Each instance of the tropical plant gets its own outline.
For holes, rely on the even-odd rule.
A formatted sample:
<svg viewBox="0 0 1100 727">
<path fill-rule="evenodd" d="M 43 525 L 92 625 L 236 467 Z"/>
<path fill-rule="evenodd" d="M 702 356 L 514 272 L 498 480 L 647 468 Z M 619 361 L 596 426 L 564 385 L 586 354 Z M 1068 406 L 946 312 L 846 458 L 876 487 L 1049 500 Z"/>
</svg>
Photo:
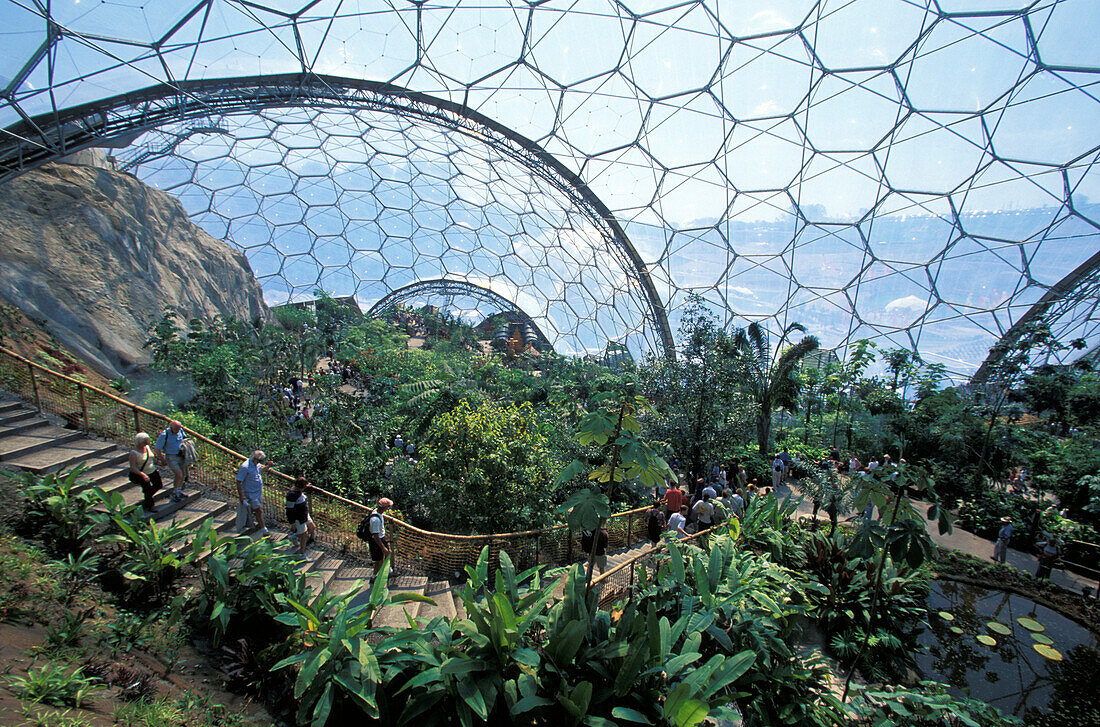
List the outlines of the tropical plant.
<svg viewBox="0 0 1100 727">
<path fill-rule="evenodd" d="M 118 569 L 128 585 L 128 596 L 133 603 L 151 607 L 162 603 L 180 569 L 191 562 L 214 538 L 210 517 L 203 520 L 196 531 L 186 524 L 173 522 L 165 524 L 138 517 L 131 510 L 121 514 L 117 512 L 110 513 L 111 522 L 117 531 L 101 536 L 100 543 L 120 545 L 121 557 Z"/>
<path fill-rule="evenodd" d="M 857 725 L 873 725 L 877 727 L 1007 727 L 1024 724 L 1012 715 L 1004 715 L 996 708 L 978 700 L 965 697 L 957 698 L 949 694 L 947 686 L 931 681 L 922 681 L 917 688 L 889 687 L 862 690 L 847 706 L 849 713 Z"/>
<path fill-rule="evenodd" d="M 26 676 L 13 676 L 6 678 L 10 689 L 21 699 L 52 705 L 61 706 L 82 707 L 86 700 L 102 688 L 90 678 L 84 675 L 81 668 L 74 669 L 62 663 L 51 662 L 41 666 L 29 668 Z"/>
<path fill-rule="evenodd" d="M 276 671 L 300 664 L 294 683 L 293 698 L 299 703 L 297 723 L 321 727 L 334 715 L 346 715 L 349 710 L 376 720 L 380 715 L 376 693 L 382 681 L 382 671 L 379 664 L 379 649 L 374 647 L 369 639 L 372 616 L 380 609 L 404 602 L 423 602 L 435 605 L 433 600 L 420 594 L 410 593 L 389 594 L 386 587 L 390 562 L 387 558 L 375 579 L 366 602 L 353 606 L 348 605 L 360 588 L 354 587 L 341 596 L 321 595 L 310 604 L 285 597 L 279 600 L 293 610 L 277 615 L 276 621 L 295 628 L 303 651 L 279 661 L 271 670 Z"/>
<path fill-rule="evenodd" d="M 739 354 L 738 361 L 743 378 L 742 386 L 758 407 L 756 422 L 757 443 L 760 454 L 766 454 L 771 436 L 772 414 L 776 408 L 797 409 L 800 383 L 797 373 L 798 366 L 804 357 L 819 346 L 817 338 L 807 335 L 796 343 L 784 348 L 788 338 L 794 331 L 805 332 L 805 327 L 798 323 L 791 323 L 782 332 L 776 350 L 772 350 L 767 332 L 757 323 L 753 322 L 747 328 L 738 330 L 733 337 L 734 345 Z"/>
<path fill-rule="evenodd" d="M 82 480 L 84 465 L 79 465 L 70 471 L 39 475 L 29 471 L 11 472 L 4 470 L 0 471 L 5 476 L 16 481 L 27 497 L 21 528 L 28 533 L 41 533 L 47 548 L 55 553 L 62 554 L 76 553 L 82 551 L 96 526 L 104 521 L 104 517 L 95 511 L 95 507 L 103 502 L 103 492 L 97 488 L 87 488 Z"/>
<path fill-rule="evenodd" d="M 608 447 L 605 460 L 591 471 L 587 478 L 607 487 L 606 492 L 596 488 L 580 489 L 559 508 L 574 529 L 593 532 L 602 530 L 611 511 L 610 505 L 616 485 L 626 480 L 636 480 L 647 489 L 675 476 L 666 461 L 657 454 L 655 445 L 643 438 L 638 417 L 649 408 L 645 398 L 635 394 L 633 384 L 628 384 L 622 392 L 603 392 L 593 397 L 592 403 L 598 407 L 583 417 L 578 428 L 578 443 L 582 446 Z M 567 482 L 585 471 L 588 463 L 578 457 L 558 475 L 558 484 Z M 586 587 L 590 586 L 599 538 L 593 538 L 587 566 Z"/>
<path fill-rule="evenodd" d="M 476 403 L 482 398 L 481 392 L 486 388 L 485 383 L 474 379 L 459 377 L 447 362 L 441 362 L 439 366 L 439 374 L 437 378 L 419 380 L 401 385 L 398 390 L 408 398 L 401 404 L 400 411 L 406 414 L 405 431 L 412 441 L 419 441 L 429 429 L 436 416 L 453 410 L 464 398 Z"/>
<path fill-rule="evenodd" d="M 210 542 L 210 552 L 200 573 L 201 589 L 190 605 L 199 620 L 210 628 L 214 645 L 219 646 L 230 634 L 263 635 L 267 640 L 278 632 L 272 631 L 273 619 L 285 610 L 279 598 L 288 598 L 301 602 L 308 600 L 305 578 L 298 570 L 298 561 L 290 554 L 277 551 L 268 539 L 253 541 L 247 537 L 223 537 Z"/>
</svg>

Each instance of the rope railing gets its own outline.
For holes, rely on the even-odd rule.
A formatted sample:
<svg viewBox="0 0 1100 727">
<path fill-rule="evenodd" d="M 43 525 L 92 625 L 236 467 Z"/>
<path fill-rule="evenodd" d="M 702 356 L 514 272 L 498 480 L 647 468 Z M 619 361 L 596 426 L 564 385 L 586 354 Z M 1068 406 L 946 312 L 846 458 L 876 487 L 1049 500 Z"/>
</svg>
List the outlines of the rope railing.
<svg viewBox="0 0 1100 727">
<path fill-rule="evenodd" d="M 450 577 L 462 572 L 465 566 L 475 564 L 482 548 L 489 547 L 491 566 L 495 567 L 501 550 L 506 551 L 519 569 L 540 564 L 565 565 L 583 557 L 578 534 L 565 524 L 537 530 L 485 535 L 459 535 L 422 530 L 387 514 L 387 536 L 393 552 L 393 569 L 400 573 L 418 573 Z M 0 387 L 65 420 L 71 426 L 130 448 L 135 434 L 144 431 L 155 437 L 171 420 L 166 416 L 31 361 L 0 346 Z M 354 536 L 358 524 L 372 508 L 316 486 L 311 489 L 311 516 L 317 525 L 317 540 L 340 555 L 365 560 L 369 559 L 367 544 Z M 219 493 L 231 500 L 236 500 L 236 473 L 245 456 L 195 431 L 185 428 L 197 451 L 198 460 L 190 469 L 190 483 Z M 628 548 L 645 539 L 644 516 L 647 506 L 612 515 L 607 522 L 610 549 Z M 265 518 L 272 522 L 284 521 L 284 510 L 276 505 L 280 499 L 267 496 L 264 503 Z M 294 478 L 275 470 L 267 470 L 268 477 L 289 483 Z"/>
<path fill-rule="evenodd" d="M 629 597 L 632 590 L 637 583 L 638 572 L 643 569 L 650 577 L 656 573 L 660 559 L 668 555 L 667 541 L 663 540 L 654 546 L 644 549 L 632 557 L 593 579 L 592 586 L 599 595 L 599 607 L 609 608 L 618 601 Z M 679 543 L 698 543 L 711 533 L 710 529 L 697 532 L 678 540 Z"/>
</svg>

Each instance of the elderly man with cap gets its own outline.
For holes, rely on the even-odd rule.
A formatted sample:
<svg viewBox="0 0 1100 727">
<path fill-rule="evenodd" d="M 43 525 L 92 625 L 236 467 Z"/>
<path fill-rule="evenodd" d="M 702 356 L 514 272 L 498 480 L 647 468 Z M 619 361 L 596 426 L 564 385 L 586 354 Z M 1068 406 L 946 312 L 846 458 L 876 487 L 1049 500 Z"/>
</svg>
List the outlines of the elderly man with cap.
<svg viewBox="0 0 1100 727">
<path fill-rule="evenodd" d="M 1007 516 L 1000 519 L 1002 526 L 998 534 L 993 557 L 994 561 L 1002 563 L 1006 562 L 1007 553 L 1010 541 L 1013 533 L 1012 518 Z"/>
<path fill-rule="evenodd" d="M 368 542 L 370 553 L 374 568 L 374 573 L 376 577 L 384 560 L 390 556 L 391 552 L 386 539 L 385 524 L 383 514 L 393 506 L 393 500 L 383 497 L 378 500 L 377 506 L 368 517 L 370 538 Z"/>
<path fill-rule="evenodd" d="M 262 475 L 266 459 L 265 453 L 260 450 L 255 450 L 250 457 L 240 465 L 236 478 L 238 495 L 242 503 L 250 510 L 258 525 L 262 536 L 268 535 L 269 531 L 265 524 L 263 512 L 263 482 Z"/>
</svg>

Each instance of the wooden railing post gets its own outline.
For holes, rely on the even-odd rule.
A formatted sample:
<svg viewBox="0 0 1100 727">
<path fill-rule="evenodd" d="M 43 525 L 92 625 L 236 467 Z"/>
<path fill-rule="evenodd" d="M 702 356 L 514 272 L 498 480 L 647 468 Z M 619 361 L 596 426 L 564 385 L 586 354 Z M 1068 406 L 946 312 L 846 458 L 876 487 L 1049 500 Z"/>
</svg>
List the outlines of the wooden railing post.
<svg viewBox="0 0 1100 727">
<path fill-rule="evenodd" d="M 132 408 L 134 419 L 135 434 L 141 431 L 138 408 L 134 407 Z"/>
<path fill-rule="evenodd" d="M 35 404 L 40 415 L 42 410 L 39 392 L 34 367 L 30 362 L 27 363 L 34 396 Z"/>
<path fill-rule="evenodd" d="M 82 416 L 85 432 L 89 432 L 89 423 L 84 386 L 82 383 L 78 383 L 78 394 L 81 407 Z"/>
<path fill-rule="evenodd" d="M 632 544 L 633 524 L 633 513 L 629 513 L 627 517 L 627 529 L 626 546 L 629 550 Z"/>
</svg>

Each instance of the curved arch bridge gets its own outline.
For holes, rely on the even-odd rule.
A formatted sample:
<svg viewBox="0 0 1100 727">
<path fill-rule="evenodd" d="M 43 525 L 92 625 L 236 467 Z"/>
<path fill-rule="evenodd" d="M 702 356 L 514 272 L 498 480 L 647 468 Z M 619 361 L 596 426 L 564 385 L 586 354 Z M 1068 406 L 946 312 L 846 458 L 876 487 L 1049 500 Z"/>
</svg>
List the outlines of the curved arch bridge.
<svg viewBox="0 0 1100 727">
<path fill-rule="evenodd" d="M 547 337 L 532 318 L 511 301 L 486 287 L 465 280 L 449 279 L 434 279 L 420 281 L 402 287 L 393 291 L 374 304 L 365 314 L 370 318 L 378 318 L 397 307 L 413 301 L 442 297 L 450 300 L 461 297 L 471 298 L 482 304 L 486 304 L 508 317 L 511 322 L 530 327 L 536 337 L 539 347 L 551 350 L 554 348 Z"/>
</svg>

